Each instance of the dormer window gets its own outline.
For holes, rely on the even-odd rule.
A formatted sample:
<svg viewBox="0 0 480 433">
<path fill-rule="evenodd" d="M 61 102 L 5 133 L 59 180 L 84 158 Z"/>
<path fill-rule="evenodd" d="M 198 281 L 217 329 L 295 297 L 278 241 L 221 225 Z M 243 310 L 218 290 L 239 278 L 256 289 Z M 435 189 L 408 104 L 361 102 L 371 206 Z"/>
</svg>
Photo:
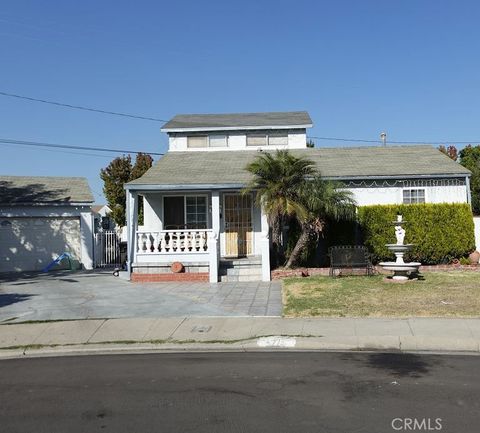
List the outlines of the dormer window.
<svg viewBox="0 0 480 433">
<path fill-rule="evenodd" d="M 198 135 L 200 136 L 188 136 L 187 140 L 187 144 L 188 148 L 202 148 L 207 147 L 208 143 L 208 136 L 202 136 Z"/>
<path fill-rule="evenodd" d="M 268 139 L 266 134 L 250 133 L 248 134 L 247 135 L 247 146 L 265 146 L 267 145 L 267 141 Z"/>
<path fill-rule="evenodd" d="M 209 147 L 227 147 L 227 136 L 225 135 L 210 135 L 209 138 Z"/>
<path fill-rule="evenodd" d="M 288 133 L 283 131 L 273 131 L 268 134 L 268 145 L 288 145 Z"/>
<path fill-rule="evenodd" d="M 193 135 L 187 137 L 187 148 L 195 148 L 218 147 L 227 147 L 227 136 L 220 134 L 213 135 Z"/>
<path fill-rule="evenodd" d="M 279 146 L 288 145 L 288 131 L 271 131 L 267 133 L 247 133 L 247 146 Z"/>
</svg>

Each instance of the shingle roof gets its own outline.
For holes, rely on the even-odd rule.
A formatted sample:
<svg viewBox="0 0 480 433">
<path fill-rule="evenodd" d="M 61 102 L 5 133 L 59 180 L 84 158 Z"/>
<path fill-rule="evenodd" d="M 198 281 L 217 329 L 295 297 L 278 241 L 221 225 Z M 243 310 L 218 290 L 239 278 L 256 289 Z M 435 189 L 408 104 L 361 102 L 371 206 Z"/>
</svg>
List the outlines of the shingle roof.
<svg viewBox="0 0 480 433">
<path fill-rule="evenodd" d="M 26 176 L 0 176 L 0 203 L 4 204 L 51 203 L 93 203 L 94 199 L 89 186 L 87 179 L 82 177 L 48 177 Z"/>
<path fill-rule="evenodd" d="M 306 111 L 299 111 L 297 112 L 276 112 L 254 113 L 218 114 L 192 114 L 176 115 L 162 127 L 162 131 L 167 132 L 176 130 L 215 129 L 255 128 L 288 127 L 312 127 L 312 121 L 309 115 Z"/>
<path fill-rule="evenodd" d="M 468 170 L 431 146 L 416 146 L 367 147 L 313 148 L 290 150 L 294 155 L 306 157 L 314 161 L 323 176 L 331 179 L 346 180 L 354 178 L 383 178 L 392 177 L 465 176 L 471 174 Z M 244 184 L 250 180 L 250 174 L 243 168 L 259 154 L 258 151 L 209 151 L 169 152 L 162 158 L 140 178 L 132 181 L 128 185 L 228 185 Z"/>
</svg>

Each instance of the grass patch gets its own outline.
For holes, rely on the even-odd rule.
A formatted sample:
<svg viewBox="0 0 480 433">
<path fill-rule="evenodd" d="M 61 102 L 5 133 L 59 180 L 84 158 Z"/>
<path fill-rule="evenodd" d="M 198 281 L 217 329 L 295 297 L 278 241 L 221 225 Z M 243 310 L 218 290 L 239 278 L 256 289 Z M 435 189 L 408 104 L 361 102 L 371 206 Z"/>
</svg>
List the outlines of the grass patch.
<svg viewBox="0 0 480 433">
<path fill-rule="evenodd" d="M 283 289 L 284 313 L 285 317 L 306 317 L 315 316 L 340 317 L 480 317 L 480 274 L 475 272 L 457 272 L 425 273 L 424 280 L 411 281 L 401 284 L 384 281 L 384 276 L 375 276 L 371 277 L 357 276 L 334 278 L 323 276 L 304 278 L 289 278 L 284 280 Z"/>
</svg>

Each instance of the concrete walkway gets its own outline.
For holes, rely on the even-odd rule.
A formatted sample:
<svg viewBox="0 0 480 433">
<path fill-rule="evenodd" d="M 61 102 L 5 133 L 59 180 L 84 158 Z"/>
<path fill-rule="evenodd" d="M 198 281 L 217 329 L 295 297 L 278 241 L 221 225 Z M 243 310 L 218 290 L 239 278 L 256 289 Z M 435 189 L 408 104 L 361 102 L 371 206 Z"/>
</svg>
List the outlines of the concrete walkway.
<svg viewBox="0 0 480 433">
<path fill-rule="evenodd" d="M 18 322 L 44 320 L 63 320 L 96 318 L 153 317 L 215 316 L 280 316 L 282 311 L 281 282 L 269 282 L 221 283 L 213 284 L 197 282 L 145 283 L 132 283 L 121 278 L 114 277 L 111 272 L 57 272 L 49 274 L 12 275 L 7 278 L 0 277 L 0 322 Z"/>
<path fill-rule="evenodd" d="M 459 351 L 478 353 L 480 349 L 480 319 L 438 319 L 432 318 L 386 319 L 363 318 L 353 319 L 297 319 L 241 317 L 181 317 L 177 318 L 151 318 L 88 320 L 4 325 L 0 325 L 0 357 L 10 357 L 46 354 L 106 352 L 124 350 L 134 351 L 151 350 L 261 350 L 267 349 L 314 350 L 391 350 L 414 351 Z"/>
</svg>

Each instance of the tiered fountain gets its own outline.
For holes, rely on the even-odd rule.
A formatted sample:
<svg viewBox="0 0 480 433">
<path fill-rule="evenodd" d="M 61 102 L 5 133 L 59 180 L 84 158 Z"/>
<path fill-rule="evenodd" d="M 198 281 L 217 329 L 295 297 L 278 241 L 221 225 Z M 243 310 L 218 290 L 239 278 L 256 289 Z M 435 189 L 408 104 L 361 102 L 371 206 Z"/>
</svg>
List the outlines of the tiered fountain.
<svg viewBox="0 0 480 433">
<path fill-rule="evenodd" d="M 417 262 L 409 262 L 405 263 L 403 258 L 404 254 L 412 248 L 414 244 L 404 244 L 405 230 L 402 226 L 404 223 L 402 215 L 397 215 L 397 220 L 393 222 L 395 228 L 395 232 L 397 243 L 395 244 L 386 244 L 386 247 L 396 255 L 396 262 L 380 262 L 379 264 L 383 269 L 394 272 L 392 279 L 398 281 L 408 280 L 411 274 L 417 273 L 421 263 Z"/>
</svg>

